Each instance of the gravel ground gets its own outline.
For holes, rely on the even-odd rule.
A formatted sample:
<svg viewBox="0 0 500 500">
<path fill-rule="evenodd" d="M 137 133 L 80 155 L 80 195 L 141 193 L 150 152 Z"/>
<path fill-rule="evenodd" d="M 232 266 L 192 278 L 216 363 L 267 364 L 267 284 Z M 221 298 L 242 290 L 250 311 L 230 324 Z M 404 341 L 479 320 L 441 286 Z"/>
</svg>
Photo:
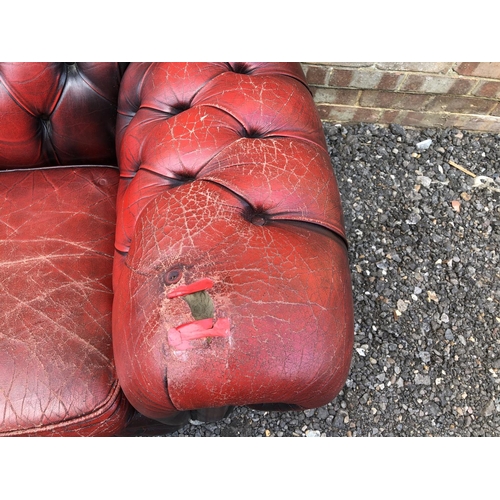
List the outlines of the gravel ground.
<svg viewBox="0 0 500 500">
<path fill-rule="evenodd" d="M 500 135 L 480 134 L 450 129 L 414 129 L 361 124 L 346 126 L 325 124 L 325 131 L 342 198 L 349 240 L 355 316 L 355 343 L 350 373 L 345 388 L 332 403 L 320 408 L 297 413 L 260 412 L 238 407 L 225 419 L 216 423 L 191 423 L 170 436 L 500 436 L 500 191 L 500 184 L 473 188 L 474 178 L 448 162 L 453 162 L 475 173 L 500 181 Z M 416 145 L 429 139 L 433 142 L 427 150 Z"/>
</svg>

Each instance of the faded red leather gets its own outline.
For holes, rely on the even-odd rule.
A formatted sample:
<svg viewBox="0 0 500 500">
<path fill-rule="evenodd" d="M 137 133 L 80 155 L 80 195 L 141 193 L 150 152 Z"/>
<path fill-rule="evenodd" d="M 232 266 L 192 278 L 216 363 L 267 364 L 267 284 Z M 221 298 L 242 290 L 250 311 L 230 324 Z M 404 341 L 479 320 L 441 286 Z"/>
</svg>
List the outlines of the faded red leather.
<svg viewBox="0 0 500 500">
<path fill-rule="evenodd" d="M 0 201 L 0 293 L 2 297 L 0 348 L 0 427 L 2 434 L 60 435 L 112 435 L 124 426 L 129 409 L 118 384 L 112 355 L 111 336 L 111 315 L 112 297 L 111 282 L 116 193 L 118 173 L 115 169 L 100 167 L 68 167 L 61 168 L 0 173 L 0 187 L 3 197 Z"/>
<path fill-rule="evenodd" d="M 132 410 L 117 381 L 111 342 L 112 272 L 118 177 L 115 148 L 116 108 L 123 65 L 116 63 L 0 63 L 0 292 L 2 296 L 0 311 L 0 435 L 114 435 L 125 427 Z M 114 165 L 116 167 L 86 166 L 90 164 Z"/>
<path fill-rule="evenodd" d="M 185 423 L 190 415 L 213 421 L 232 405 L 248 405 L 260 409 L 297 409 L 321 406 L 335 397 L 345 382 L 351 357 L 353 334 L 352 296 L 340 199 L 320 121 L 299 63 L 131 63 L 0 63 L 0 291 L 4 298 L 0 313 L 0 435 L 148 435 L 161 432 L 154 420 L 169 424 L 172 429 Z"/>
<path fill-rule="evenodd" d="M 13 167 L 36 167 L 56 165 L 100 164 L 116 164 L 115 139 L 116 106 L 122 73 L 126 67 L 121 63 L 0 63 L 0 109 L 2 120 L 0 128 L 0 168 Z"/>
<path fill-rule="evenodd" d="M 114 351 L 120 383 L 130 402 L 145 416 L 161 420 L 183 410 L 221 406 L 282 404 L 302 409 L 324 405 L 337 395 L 345 381 L 351 357 L 353 324 L 351 289 L 340 198 L 325 143 L 322 126 L 298 64 L 249 64 L 243 67 L 228 64 L 160 63 L 131 65 L 124 78 L 119 106 L 117 142 L 121 177 L 119 190 L 114 279 L 115 298 L 113 320 Z M 172 291 L 203 280 L 213 283 L 205 292 L 213 303 L 205 318 L 197 319 L 183 298 L 168 298 Z M 172 272 L 177 282 L 170 284 Z"/>
</svg>

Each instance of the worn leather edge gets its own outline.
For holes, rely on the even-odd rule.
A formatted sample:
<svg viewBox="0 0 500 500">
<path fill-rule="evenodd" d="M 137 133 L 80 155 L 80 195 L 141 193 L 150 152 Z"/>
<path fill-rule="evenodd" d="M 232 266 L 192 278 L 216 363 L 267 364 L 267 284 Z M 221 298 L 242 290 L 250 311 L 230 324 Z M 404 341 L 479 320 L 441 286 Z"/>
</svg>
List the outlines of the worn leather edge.
<svg viewBox="0 0 500 500">
<path fill-rule="evenodd" d="M 29 436 L 105 436 L 114 435 L 125 427 L 130 416 L 132 409 L 121 390 L 117 380 L 115 381 L 109 394 L 100 407 L 96 408 L 92 413 L 87 414 L 54 424 L 24 429 L 0 432 L 0 437 Z M 104 432 L 99 432 L 99 428 L 105 426 Z M 113 417 L 117 417 L 117 422 L 113 422 Z"/>
</svg>

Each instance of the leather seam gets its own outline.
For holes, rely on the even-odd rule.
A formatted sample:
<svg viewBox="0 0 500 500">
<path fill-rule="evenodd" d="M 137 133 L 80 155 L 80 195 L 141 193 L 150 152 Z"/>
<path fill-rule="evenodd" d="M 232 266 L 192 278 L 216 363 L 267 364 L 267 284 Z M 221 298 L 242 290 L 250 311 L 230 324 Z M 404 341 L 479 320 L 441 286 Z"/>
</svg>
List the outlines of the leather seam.
<svg viewBox="0 0 500 500">
<path fill-rule="evenodd" d="M 89 420 L 95 420 L 100 416 L 104 414 L 111 409 L 122 393 L 121 388 L 117 380 L 115 380 L 108 395 L 100 406 L 90 412 L 89 413 L 53 424 L 43 425 L 31 427 L 19 430 L 15 430 L 0 432 L 0 436 L 17 436 L 29 434 L 33 434 L 50 431 L 64 430 L 64 429 L 80 423 L 87 424 L 86 426 L 93 425 Z"/>
</svg>

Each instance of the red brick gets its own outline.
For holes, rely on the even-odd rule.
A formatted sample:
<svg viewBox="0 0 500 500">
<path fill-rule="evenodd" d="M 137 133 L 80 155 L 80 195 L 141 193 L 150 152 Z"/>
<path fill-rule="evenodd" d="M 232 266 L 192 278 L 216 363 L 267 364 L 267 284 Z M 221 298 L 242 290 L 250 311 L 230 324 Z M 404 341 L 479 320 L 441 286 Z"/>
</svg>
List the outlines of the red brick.
<svg viewBox="0 0 500 500">
<path fill-rule="evenodd" d="M 486 119 L 488 117 L 484 117 L 486 118 L 473 123 L 467 123 L 464 128 L 474 131 L 482 132 L 486 132 L 494 134 L 500 134 L 500 119 L 494 122 Z"/>
<path fill-rule="evenodd" d="M 350 87 L 351 83 L 353 72 L 352 70 L 345 69 L 341 69 L 333 68 L 328 85 L 334 87 Z"/>
<path fill-rule="evenodd" d="M 381 114 L 379 120 L 380 118 L 381 123 L 387 123 L 385 124 L 396 123 L 400 123 L 398 120 L 398 116 L 402 113 L 404 113 L 404 111 L 396 110 L 382 110 Z"/>
<path fill-rule="evenodd" d="M 428 103 L 432 96 L 420 94 L 401 93 L 395 92 L 389 92 L 374 90 L 363 90 L 360 99 L 360 105 L 366 107 L 374 107 L 392 109 L 420 110 Z"/>
<path fill-rule="evenodd" d="M 389 73 L 380 71 L 368 70 L 363 69 L 359 70 L 333 69 L 329 85 L 334 86 L 349 87 L 361 89 L 395 90 L 404 78 L 404 73 Z"/>
<path fill-rule="evenodd" d="M 332 105 L 326 104 L 319 104 L 317 107 L 321 120 L 345 123 L 358 123 L 362 122 L 369 123 L 378 123 L 381 110 L 369 108 L 361 108 L 353 106 Z"/>
<path fill-rule="evenodd" d="M 491 112 L 490 114 L 491 116 L 500 117 L 500 104 L 499 102 Z"/>
<path fill-rule="evenodd" d="M 447 114 L 446 117 L 445 128 L 458 128 L 466 130 L 487 132 L 494 133 L 500 133 L 500 118 L 496 118 L 489 116 L 468 115 L 462 114 Z"/>
<path fill-rule="evenodd" d="M 484 81 L 479 84 L 477 88 L 473 91 L 473 95 L 481 97 L 484 97 L 500 99 L 500 82 L 492 81 Z"/>
<path fill-rule="evenodd" d="M 449 92 L 450 94 L 459 95 L 465 95 L 469 93 L 476 84 L 475 80 L 470 79 L 456 78 Z"/>
<path fill-rule="evenodd" d="M 492 100 L 480 98 L 472 97 L 451 96 L 445 95 L 440 95 L 432 98 L 432 100 L 425 108 L 426 111 L 437 112 L 462 113 L 469 114 L 487 114 L 492 110 L 496 103 Z"/>
<path fill-rule="evenodd" d="M 333 104 L 354 105 L 357 103 L 359 92 L 358 90 L 350 89 L 337 89 L 325 87 L 311 87 L 314 99 L 316 102 Z"/>
<path fill-rule="evenodd" d="M 334 67 L 340 67 L 353 68 L 366 67 L 370 67 L 377 63 L 371 62 L 330 62 L 328 63 L 322 63 Z"/>
<path fill-rule="evenodd" d="M 398 116 L 394 118 L 394 122 L 403 125 L 403 126 L 441 128 L 445 122 L 444 114 L 432 113 L 427 113 L 419 111 L 400 111 Z"/>
<path fill-rule="evenodd" d="M 463 62 L 456 65 L 455 72 L 462 75 L 482 77 L 489 78 L 500 79 L 500 62 Z"/>
<path fill-rule="evenodd" d="M 466 95 L 473 88 L 476 83 L 473 79 L 454 78 L 442 76 L 409 74 L 399 90 L 403 91 L 427 93 L 438 94 L 443 94 Z"/>
<path fill-rule="evenodd" d="M 444 73 L 448 71 L 451 67 L 453 63 L 443 62 L 379 62 L 375 64 L 378 69 L 386 70 L 403 71 L 421 72 L 430 73 Z"/>
<path fill-rule="evenodd" d="M 387 124 L 396 123 L 405 126 L 421 128 L 455 128 L 474 131 L 478 131 L 496 133 L 500 133 L 500 118 L 495 118 L 487 116 L 482 116 L 461 114 L 441 113 L 414 111 L 398 111 L 396 115 L 392 112 L 383 111 L 379 118 L 379 123 Z"/>
<path fill-rule="evenodd" d="M 350 106 L 319 104 L 318 111 L 322 120 L 339 123 L 379 123 L 384 124 L 397 123 L 401 125 L 406 126 L 425 128 L 429 127 L 436 128 L 455 128 L 480 132 L 500 133 L 500 117 L 484 116 L 453 113 L 440 113 L 416 111 L 398 110 L 386 110 L 374 108 L 361 108 Z"/>
<path fill-rule="evenodd" d="M 462 63 L 457 63 L 457 65 L 454 69 L 454 70 L 457 74 L 471 76 L 474 74 L 474 70 L 479 66 L 479 63 L 469 62 L 460 62 Z"/>
<path fill-rule="evenodd" d="M 382 90 L 394 90 L 398 88 L 405 75 L 404 73 L 387 72 L 383 72 L 382 77 L 378 86 L 377 89 Z"/>
<path fill-rule="evenodd" d="M 306 76 L 308 84 L 313 85 L 326 85 L 327 75 L 329 71 L 328 67 L 322 66 L 315 66 L 304 64 L 302 67 Z"/>
</svg>

